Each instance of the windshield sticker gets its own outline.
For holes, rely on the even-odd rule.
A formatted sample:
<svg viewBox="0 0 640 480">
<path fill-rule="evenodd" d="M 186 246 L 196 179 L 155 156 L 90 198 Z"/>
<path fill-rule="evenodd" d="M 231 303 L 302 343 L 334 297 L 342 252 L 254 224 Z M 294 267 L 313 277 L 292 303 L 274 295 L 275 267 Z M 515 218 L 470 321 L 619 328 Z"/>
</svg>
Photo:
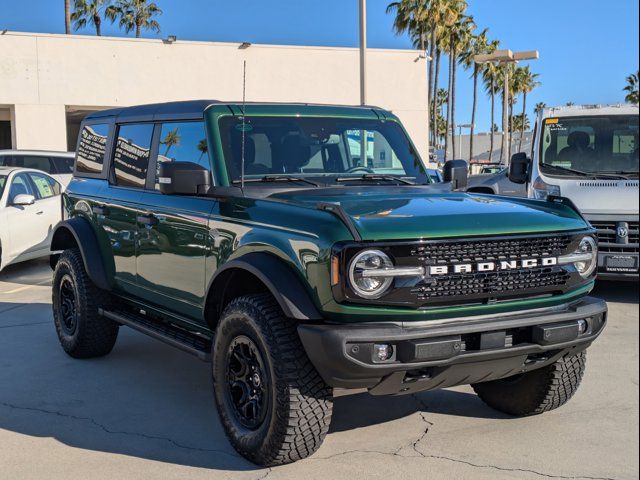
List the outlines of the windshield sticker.
<svg viewBox="0 0 640 480">
<path fill-rule="evenodd" d="M 558 124 L 559 122 L 559 118 L 548 118 L 545 120 L 545 124 L 547 125 Z"/>
<path fill-rule="evenodd" d="M 235 129 L 241 132 L 249 132 L 253 131 L 253 126 L 249 124 L 244 124 L 240 123 L 235 126 Z"/>
</svg>

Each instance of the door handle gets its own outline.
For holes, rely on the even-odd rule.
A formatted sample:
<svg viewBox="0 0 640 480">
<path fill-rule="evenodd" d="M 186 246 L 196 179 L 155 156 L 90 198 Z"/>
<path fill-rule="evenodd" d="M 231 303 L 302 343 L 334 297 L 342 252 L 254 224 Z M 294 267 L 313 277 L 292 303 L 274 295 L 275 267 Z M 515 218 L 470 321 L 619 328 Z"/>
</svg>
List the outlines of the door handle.
<svg viewBox="0 0 640 480">
<path fill-rule="evenodd" d="M 103 206 L 93 206 L 92 209 L 93 213 L 97 215 L 104 216 L 108 216 L 109 214 L 109 210 L 107 207 Z"/>
<path fill-rule="evenodd" d="M 137 222 L 146 226 L 154 226 L 158 224 L 158 219 L 152 214 L 148 214 L 150 215 L 140 215 L 136 217 Z"/>
<path fill-rule="evenodd" d="M 41 210 L 39 211 L 38 212 L 37 210 L 36 215 L 41 215 L 45 212 Z"/>
</svg>

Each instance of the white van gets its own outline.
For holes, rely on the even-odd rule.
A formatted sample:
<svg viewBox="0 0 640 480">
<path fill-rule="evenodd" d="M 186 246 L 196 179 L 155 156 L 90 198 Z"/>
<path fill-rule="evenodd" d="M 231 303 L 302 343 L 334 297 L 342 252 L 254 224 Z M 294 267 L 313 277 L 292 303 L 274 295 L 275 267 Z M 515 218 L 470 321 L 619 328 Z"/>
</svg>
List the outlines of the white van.
<svg viewBox="0 0 640 480">
<path fill-rule="evenodd" d="M 537 119 L 533 150 L 527 178 L 527 190 L 529 198 L 544 199 L 550 195 L 567 197 L 575 204 L 598 231 L 599 243 L 599 270 L 601 278 L 638 280 L 639 256 L 639 138 L 638 134 L 639 112 L 638 106 L 624 105 L 608 106 L 572 106 L 544 109 Z"/>
</svg>

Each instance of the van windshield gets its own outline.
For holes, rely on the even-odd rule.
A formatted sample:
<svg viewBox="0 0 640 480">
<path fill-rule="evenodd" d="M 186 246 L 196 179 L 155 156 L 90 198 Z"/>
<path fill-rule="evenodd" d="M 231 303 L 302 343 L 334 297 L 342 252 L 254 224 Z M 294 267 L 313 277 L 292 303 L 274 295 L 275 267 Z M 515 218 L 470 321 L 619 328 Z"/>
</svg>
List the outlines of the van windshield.
<svg viewBox="0 0 640 480">
<path fill-rule="evenodd" d="M 378 178 L 391 178 L 408 179 L 417 183 L 430 183 L 424 165 L 402 128 L 396 122 L 358 119 L 288 117 L 247 117 L 244 122 L 239 117 L 225 117 L 220 120 L 221 137 L 228 174 L 232 182 L 237 182 L 241 177 L 243 149 L 245 179 L 259 180 L 268 177 L 312 178 L 316 181 L 327 181 L 355 179 L 374 175 Z"/>
<path fill-rule="evenodd" d="M 541 169 L 544 173 L 559 176 L 572 176 L 588 174 L 613 174 L 638 177 L 639 162 L 638 149 L 638 117 L 633 115 L 611 115 L 609 116 L 592 116 L 545 118 L 543 125 L 543 135 L 541 141 Z"/>
</svg>

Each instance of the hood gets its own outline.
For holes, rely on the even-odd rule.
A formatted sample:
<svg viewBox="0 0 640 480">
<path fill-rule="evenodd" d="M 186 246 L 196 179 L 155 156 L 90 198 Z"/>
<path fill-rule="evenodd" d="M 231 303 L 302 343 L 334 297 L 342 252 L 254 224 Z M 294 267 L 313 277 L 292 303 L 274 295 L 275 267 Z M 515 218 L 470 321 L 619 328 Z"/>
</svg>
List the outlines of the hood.
<svg viewBox="0 0 640 480">
<path fill-rule="evenodd" d="M 420 238 L 445 238 L 580 230 L 589 227 L 578 214 L 566 206 L 525 199 L 509 199 L 496 196 L 434 191 L 428 187 L 397 187 L 363 187 L 318 189 L 281 192 L 270 197 L 284 202 L 308 205 L 316 205 L 323 202 L 339 204 L 350 218 L 364 240 L 404 240 Z"/>
<path fill-rule="evenodd" d="M 639 211 L 639 180 L 559 180 L 555 178 L 549 178 L 548 183 L 554 183 L 560 186 L 562 196 L 570 198 L 584 214 L 605 214 L 638 215 Z"/>
</svg>

